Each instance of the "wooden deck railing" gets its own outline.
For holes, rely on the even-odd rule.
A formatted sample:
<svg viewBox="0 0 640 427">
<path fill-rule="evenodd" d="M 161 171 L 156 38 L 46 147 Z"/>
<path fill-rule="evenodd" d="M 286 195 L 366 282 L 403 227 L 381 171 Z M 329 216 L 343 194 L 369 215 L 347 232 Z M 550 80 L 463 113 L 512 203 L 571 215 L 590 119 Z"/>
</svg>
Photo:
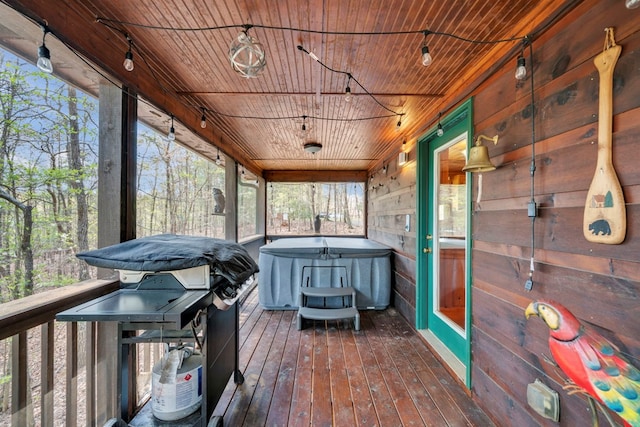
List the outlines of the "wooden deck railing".
<svg viewBox="0 0 640 427">
<path fill-rule="evenodd" d="M 11 426 L 27 426 L 37 424 L 44 427 L 59 425 L 61 420 L 53 412 L 59 412 L 54 397 L 56 358 L 65 357 L 66 378 L 63 390 L 65 405 L 63 425 L 76 427 L 79 401 L 85 402 L 86 423 L 91 426 L 95 417 L 94 397 L 96 332 L 96 324 L 86 323 L 84 340 L 88 344 L 82 349 L 78 348 L 78 324 L 73 322 L 66 323 L 66 345 L 63 356 L 56 353 L 56 328 L 55 315 L 59 312 L 110 292 L 118 288 L 119 284 L 118 280 L 92 280 L 41 293 L 6 303 L 0 305 L 0 342 L 5 350 L 0 356 L 5 372 L 10 363 L 11 403 L 10 414 Z M 34 397 L 39 400 L 39 423 L 30 418 L 35 415 L 33 390 L 38 388 L 29 381 L 29 366 L 36 369 L 39 365 L 40 385 L 39 396 Z M 86 385 L 83 389 L 83 395 L 78 397 L 79 363 L 82 354 L 86 368 Z M 0 381 L 0 409 L 7 409 L 6 404 L 9 392 Z M 39 326 L 40 342 L 29 341 L 30 329 L 36 331 Z M 0 412 L 0 425 L 8 420 L 7 412 Z M 10 339 L 11 352 L 5 351 L 9 346 Z"/>
</svg>

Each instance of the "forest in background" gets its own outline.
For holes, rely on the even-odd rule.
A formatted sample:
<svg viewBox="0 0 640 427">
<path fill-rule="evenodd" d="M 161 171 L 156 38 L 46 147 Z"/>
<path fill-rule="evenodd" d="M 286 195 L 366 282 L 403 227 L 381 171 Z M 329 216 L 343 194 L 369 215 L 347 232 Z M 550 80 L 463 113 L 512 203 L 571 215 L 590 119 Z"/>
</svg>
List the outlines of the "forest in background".
<svg viewBox="0 0 640 427">
<path fill-rule="evenodd" d="M 48 74 L 6 51 L 0 51 L 0 303 L 5 302 L 48 289 L 62 286 L 95 277 L 95 270 L 76 258 L 76 253 L 97 247 L 98 100 Z M 207 160 L 139 123 L 137 171 L 137 237 L 163 233 L 187 234 L 224 238 L 225 213 L 216 211 L 216 189 L 225 192 L 225 165 Z M 267 234 L 313 234 L 318 223 L 322 234 L 364 234 L 364 183 L 270 183 L 267 192 Z M 257 233 L 257 210 L 258 179 L 238 166 L 238 235 L 240 239 Z"/>
<path fill-rule="evenodd" d="M 3 50 L 0 58 L 0 303 L 25 296 L 42 290 L 66 285 L 90 278 L 95 274 L 94 269 L 74 257 L 77 252 L 95 248 L 97 243 L 97 180 L 98 146 L 97 100 Z M 206 160 L 165 137 L 139 124 L 137 178 L 138 237 L 160 233 L 195 234 L 224 238 L 224 216 L 214 215 L 213 188 L 224 188 L 224 168 Z"/>
</svg>

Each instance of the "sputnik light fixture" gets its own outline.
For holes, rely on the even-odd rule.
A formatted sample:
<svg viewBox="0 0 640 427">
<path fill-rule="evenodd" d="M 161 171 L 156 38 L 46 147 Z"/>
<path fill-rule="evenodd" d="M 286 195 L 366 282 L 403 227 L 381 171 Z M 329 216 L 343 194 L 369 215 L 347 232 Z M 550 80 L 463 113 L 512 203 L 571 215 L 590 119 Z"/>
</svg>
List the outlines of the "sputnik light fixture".
<svg viewBox="0 0 640 427">
<path fill-rule="evenodd" d="M 134 65 L 132 49 L 132 40 L 127 33 L 125 36 L 128 42 L 128 50 L 125 54 L 125 58 L 123 63 L 123 67 L 124 67 L 126 71 L 130 72 L 134 70 Z"/>
<path fill-rule="evenodd" d="M 243 77 L 248 78 L 254 78 L 263 71 L 266 65 L 265 51 L 261 43 L 255 38 L 248 35 L 248 30 L 253 27 L 250 25 L 243 25 L 244 30 L 231 42 L 228 54 L 231 65 L 233 70 Z"/>
<path fill-rule="evenodd" d="M 49 49 L 45 46 L 45 38 L 49 31 L 48 27 L 46 25 L 42 25 L 43 34 L 42 43 L 38 50 L 37 67 L 43 72 L 51 74 L 53 71 L 53 67 L 50 58 L 50 53 Z"/>
</svg>

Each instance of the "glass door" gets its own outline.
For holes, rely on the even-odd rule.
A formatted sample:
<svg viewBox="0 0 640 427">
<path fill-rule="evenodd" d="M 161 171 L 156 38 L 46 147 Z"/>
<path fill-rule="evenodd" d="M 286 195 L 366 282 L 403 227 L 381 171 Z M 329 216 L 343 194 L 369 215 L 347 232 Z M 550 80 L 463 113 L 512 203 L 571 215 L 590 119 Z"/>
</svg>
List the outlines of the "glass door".
<svg viewBox="0 0 640 427">
<path fill-rule="evenodd" d="M 419 161 L 418 222 L 422 224 L 419 230 L 422 237 L 419 241 L 417 297 L 416 314 L 418 328 L 441 356 L 468 386 L 470 381 L 469 369 L 470 359 L 470 279 L 469 275 L 470 261 L 469 215 L 470 197 L 469 174 L 461 170 L 465 166 L 469 136 L 470 111 L 465 109 L 452 117 L 442 136 L 430 135 L 419 141 Z"/>
<path fill-rule="evenodd" d="M 466 338 L 466 284 L 467 208 L 467 196 L 466 173 L 461 169 L 464 165 L 467 146 L 467 136 L 466 132 L 433 149 L 431 172 L 432 198 L 428 202 L 428 211 L 432 213 L 431 219 L 427 225 L 428 240 L 432 242 L 426 253 L 431 255 L 431 273 L 429 279 L 429 294 L 430 306 L 428 312 L 428 323 L 431 329 L 440 333 L 455 353 L 458 347 L 462 347 Z"/>
</svg>

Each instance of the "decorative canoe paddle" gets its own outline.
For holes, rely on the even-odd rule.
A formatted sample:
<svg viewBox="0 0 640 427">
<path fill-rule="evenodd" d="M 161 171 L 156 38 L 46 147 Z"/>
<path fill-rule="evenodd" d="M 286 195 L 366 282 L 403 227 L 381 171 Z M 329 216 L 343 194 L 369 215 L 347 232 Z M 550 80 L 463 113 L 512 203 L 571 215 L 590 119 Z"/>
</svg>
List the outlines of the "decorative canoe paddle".
<svg viewBox="0 0 640 427">
<path fill-rule="evenodd" d="M 621 186 L 612 163 L 612 156 L 613 72 L 621 51 L 621 46 L 615 43 L 613 32 L 613 28 L 606 28 L 605 42 L 603 52 L 595 56 L 594 63 L 599 73 L 599 108 L 597 164 L 595 173 L 588 191 L 584 212 L 583 227 L 583 232 L 586 239 L 592 242 L 610 244 L 618 244 L 624 242 L 626 231 L 626 214 L 624 197 Z"/>
</svg>

